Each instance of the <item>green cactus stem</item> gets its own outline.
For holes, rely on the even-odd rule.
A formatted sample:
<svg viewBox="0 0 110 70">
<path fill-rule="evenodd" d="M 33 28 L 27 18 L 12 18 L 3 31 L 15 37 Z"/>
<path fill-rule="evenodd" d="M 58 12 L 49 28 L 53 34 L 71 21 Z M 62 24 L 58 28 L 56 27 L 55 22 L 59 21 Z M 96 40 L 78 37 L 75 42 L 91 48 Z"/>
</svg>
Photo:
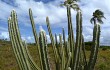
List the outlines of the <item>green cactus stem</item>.
<svg viewBox="0 0 110 70">
<path fill-rule="evenodd" d="M 34 37 L 35 41 L 38 51 L 39 55 L 38 55 L 40 60 L 40 64 L 41 70 L 43 70 L 43 69 L 42 65 L 43 67 L 42 62 L 41 51 L 40 50 L 39 41 L 38 37 L 35 26 L 34 19 L 33 17 L 31 7 L 29 10 L 29 14 L 32 27 Z"/>
<path fill-rule="evenodd" d="M 30 54 L 29 49 L 28 51 L 28 47 L 25 41 L 24 42 L 23 41 L 24 47 L 26 51 L 26 55 L 28 56 L 28 60 L 32 69 L 33 70 L 41 70 L 36 64 L 31 55 Z"/>
<path fill-rule="evenodd" d="M 12 31 L 13 32 L 8 34 L 10 34 L 11 42 L 14 43 L 14 48 L 12 49 L 16 49 L 18 53 L 18 58 L 16 58 L 20 60 L 20 62 L 19 64 L 21 65 L 19 65 L 21 70 L 31 70 L 30 65 L 28 61 L 26 54 L 25 56 L 26 52 L 24 49 L 21 38 L 20 33 L 18 27 L 17 16 L 15 11 L 13 10 L 11 13 L 11 21 L 13 22 L 9 23 L 9 27 L 10 25 L 9 29 L 11 27 Z M 12 36 L 13 34 L 13 38 L 11 38 Z M 15 55 L 17 55 L 16 53 Z"/>
<path fill-rule="evenodd" d="M 75 64 L 73 62 L 74 56 L 73 58 L 74 54 L 74 45 L 75 47 L 74 42 L 74 37 L 72 24 L 71 11 L 71 9 L 68 5 L 67 8 L 67 12 L 68 24 L 68 35 L 70 42 L 70 49 L 72 53 L 72 60 L 71 65 Z M 72 65 L 71 67 L 73 67 Z"/>
<path fill-rule="evenodd" d="M 81 10 L 79 10 L 77 11 L 76 20 L 76 41 L 74 55 L 74 59 L 73 70 L 77 70 L 78 66 L 77 68 L 78 64 L 79 56 L 81 41 L 82 31 L 82 17 Z"/>
<path fill-rule="evenodd" d="M 59 66 L 61 65 L 59 65 L 61 60 L 58 54 L 57 48 L 56 48 L 54 40 L 50 26 L 49 18 L 47 17 L 46 16 L 46 21 L 48 30 L 50 37 L 51 41 L 54 54 L 55 61 L 56 69 L 57 70 L 59 70 Z"/>
<path fill-rule="evenodd" d="M 42 59 L 43 70 L 50 70 L 50 69 L 47 56 L 47 43 L 46 36 L 45 32 L 42 31 L 38 34 L 40 34 L 39 37 L 40 48 Z"/>
<path fill-rule="evenodd" d="M 63 44 L 62 39 L 62 35 L 60 33 L 59 36 L 61 47 L 61 58 L 62 56 L 61 63 L 61 70 L 64 70 L 65 66 L 65 53 Z"/>
<path fill-rule="evenodd" d="M 97 58 L 99 45 L 100 33 L 100 24 L 96 24 L 94 25 L 93 34 L 93 45 L 91 49 L 91 51 L 90 58 L 88 64 L 88 69 L 90 70 L 94 70 L 94 68 Z"/>
</svg>

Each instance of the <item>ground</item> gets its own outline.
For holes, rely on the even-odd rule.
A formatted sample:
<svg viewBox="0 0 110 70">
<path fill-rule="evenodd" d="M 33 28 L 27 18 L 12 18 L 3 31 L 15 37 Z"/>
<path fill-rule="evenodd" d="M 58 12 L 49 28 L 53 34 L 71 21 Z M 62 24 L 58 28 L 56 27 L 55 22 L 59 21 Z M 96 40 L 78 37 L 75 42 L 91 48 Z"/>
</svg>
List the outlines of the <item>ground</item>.
<svg viewBox="0 0 110 70">
<path fill-rule="evenodd" d="M 0 40 L 0 70 L 19 70 L 15 57 L 13 52 L 12 49 L 10 42 L 1 42 Z M 95 66 L 95 70 L 110 70 L 110 49 L 104 50 L 103 51 L 100 47 L 99 50 L 97 62 Z M 35 45 L 27 45 L 30 47 L 28 47 L 31 54 L 34 60 L 38 65 L 39 67 L 39 60 L 37 56 L 37 50 Z M 52 70 L 54 70 L 54 62 L 52 48 L 51 46 L 48 48 L 49 52 L 48 50 L 49 58 L 49 62 L 51 66 Z M 89 56 L 90 51 L 86 51 L 87 59 Z"/>
</svg>

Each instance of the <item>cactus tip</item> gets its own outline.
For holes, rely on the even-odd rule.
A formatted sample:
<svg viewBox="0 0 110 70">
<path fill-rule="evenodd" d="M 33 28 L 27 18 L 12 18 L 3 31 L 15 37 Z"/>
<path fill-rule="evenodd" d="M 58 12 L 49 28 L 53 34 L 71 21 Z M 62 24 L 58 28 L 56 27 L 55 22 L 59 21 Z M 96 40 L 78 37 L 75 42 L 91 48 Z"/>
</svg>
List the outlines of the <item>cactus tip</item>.
<svg viewBox="0 0 110 70">
<path fill-rule="evenodd" d="M 15 9 L 12 9 L 12 11 L 15 11 Z"/>
<path fill-rule="evenodd" d="M 31 8 L 28 9 L 31 10 Z"/>
<path fill-rule="evenodd" d="M 71 52 L 69 52 L 69 56 L 71 56 Z"/>
<path fill-rule="evenodd" d="M 9 17 L 8 20 L 11 20 L 11 17 Z"/>
</svg>

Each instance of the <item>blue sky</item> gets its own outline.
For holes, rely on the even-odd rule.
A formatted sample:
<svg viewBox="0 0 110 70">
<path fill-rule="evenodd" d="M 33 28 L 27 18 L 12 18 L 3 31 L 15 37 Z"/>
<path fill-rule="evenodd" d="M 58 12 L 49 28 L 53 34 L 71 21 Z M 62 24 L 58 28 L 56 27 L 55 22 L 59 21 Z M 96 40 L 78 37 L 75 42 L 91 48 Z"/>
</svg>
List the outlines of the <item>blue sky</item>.
<svg viewBox="0 0 110 70">
<path fill-rule="evenodd" d="M 49 42 L 50 42 L 48 33 L 45 20 L 46 16 L 49 16 L 52 30 L 53 34 L 55 34 L 55 32 L 58 36 L 60 32 L 61 34 L 62 32 L 62 27 L 65 28 L 66 34 L 66 38 L 67 36 L 67 22 L 66 9 L 67 8 L 58 6 L 63 2 L 66 0 L 0 0 L 0 37 L 1 39 L 6 38 L 10 39 L 9 38 L 8 33 L 8 25 L 7 20 L 10 15 L 10 12 L 14 9 L 16 10 L 18 17 L 19 26 L 22 38 L 22 39 L 27 41 L 28 42 L 34 42 L 32 31 L 32 29 L 30 23 L 28 11 L 29 8 L 32 8 L 34 18 L 36 26 L 36 29 L 38 33 L 40 30 L 44 30 L 45 31 Z M 93 25 L 89 22 L 91 17 L 92 17 L 92 13 L 97 9 L 98 9 L 102 10 L 105 14 L 106 19 L 107 20 L 103 19 L 104 23 L 105 24 L 101 25 L 101 32 L 100 43 L 104 45 L 110 45 L 110 13 L 110 5 L 109 7 L 110 0 L 106 0 L 102 1 L 98 0 L 81 0 L 78 4 L 82 10 L 83 18 L 83 33 L 85 41 L 92 41 L 92 37 Z M 76 12 L 73 9 L 72 12 L 72 18 L 74 30 L 74 34 L 76 34 L 75 31 L 76 29 L 75 22 L 76 24 L 75 19 Z"/>
</svg>

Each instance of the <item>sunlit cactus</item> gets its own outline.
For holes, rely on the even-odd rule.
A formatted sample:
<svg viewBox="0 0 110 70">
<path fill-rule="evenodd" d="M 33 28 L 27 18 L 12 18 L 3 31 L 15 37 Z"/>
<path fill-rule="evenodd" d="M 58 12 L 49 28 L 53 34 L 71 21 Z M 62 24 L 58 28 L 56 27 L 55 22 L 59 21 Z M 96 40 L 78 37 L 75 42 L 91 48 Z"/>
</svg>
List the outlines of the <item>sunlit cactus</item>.
<svg viewBox="0 0 110 70">
<path fill-rule="evenodd" d="M 55 70 L 94 70 L 94 67 L 97 59 L 98 51 L 100 40 L 100 24 L 95 23 L 97 18 L 98 23 L 103 23 L 101 19 L 105 15 L 100 10 L 96 10 L 93 14 L 93 19 L 92 17 L 91 22 L 94 22 L 93 37 L 93 44 L 91 49 L 90 58 L 89 56 L 89 60 L 87 63 L 87 59 L 85 51 L 85 47 L 84 38 L 82 32 L 82 12 L 80 8 L 79 10 L 79 6 L 74 2 L 78 0 L 71 1 L 73 0 L 68 0 L 63 4 L 67 7 L 67 11 L 68 29 L 68 37 L 66 40 L 65 34 L 65 30 L 66 29 L 62 28 L 62 34 L 59 34 L 59 42 L 58 44 L 57 38 L 57 34 L 54 35 L 56 36 L 53 36 L 49 19 L 49 17 L 46 17 L 46 21 L 47 27 L 50 37 L 52 50 L 54 52 L 52 52 L 54 56 L 54 61 L 55 65 L 54 66 Z M 10 16 L 8 20 L 8 26 L 9 34 L 13 50 L 14 53 L 20 70 L 54 70 L 52 69 L 51 69 L 51 65 L 48 63 L 50 62 L 48 56 L 49 54 L 47 50 L 48 46 L 46 34 L 46 32 L 42 31 L 39 32 L 39 34 L 37 34 L 36 29 L 35 22 L 34 24 L 34 19 L 33 17 L 31 7 L 29 10 L 30 23 L 31 21 L 32 29 L 36 45 L 38 51 L 38 55 L 40 63 L 40 66 L 38 66 L 32 58 L 28 49 L 28 47 L 25 41 L 22 41 L 20 33 L 18 24 L 17 15 L 15 11 L 13 9 Z M 77 11 L 76 18 L 76 43 L 74 40 L 74 36 L 72 24 L 71 13 L 71 8 L 75 9 Z"/>
<path fill-rule="evenodd" d="M 80 52 L 80 48 L 81 46 L 82 48 L 81 43 L 82 29 L 82 15 L 80 10 L 78 10 L 76 17 L 76 41 L 74 53 L 74 60 L 73 58 L 74 62 L 73 64 L 74 66 L 73 65 L 74 69 L 75 70 L 79 67 L 77 67 L 79 62 L 80 57 L 79 59 Z"/>
<path fill-rule="evenodd" d="M 100 24 L 102 24 L 103 23 L 102 18 L 106 18 L 104 17 L 104 13 L 102 11 L 98 10 L 96 10 L 93 14 L 93 16 L 90 21 L 92 23 L 93 22 L 94 23 L 93 36 L 93 45 L 91 49 L 91 52 L 88 64 L 88 67 L 86 67 L 90 70 L 93 70 L 96 62 L 98 53 L 98 49 L 100 45 L 99 46 L 100 40 Z"/>
</svg>

